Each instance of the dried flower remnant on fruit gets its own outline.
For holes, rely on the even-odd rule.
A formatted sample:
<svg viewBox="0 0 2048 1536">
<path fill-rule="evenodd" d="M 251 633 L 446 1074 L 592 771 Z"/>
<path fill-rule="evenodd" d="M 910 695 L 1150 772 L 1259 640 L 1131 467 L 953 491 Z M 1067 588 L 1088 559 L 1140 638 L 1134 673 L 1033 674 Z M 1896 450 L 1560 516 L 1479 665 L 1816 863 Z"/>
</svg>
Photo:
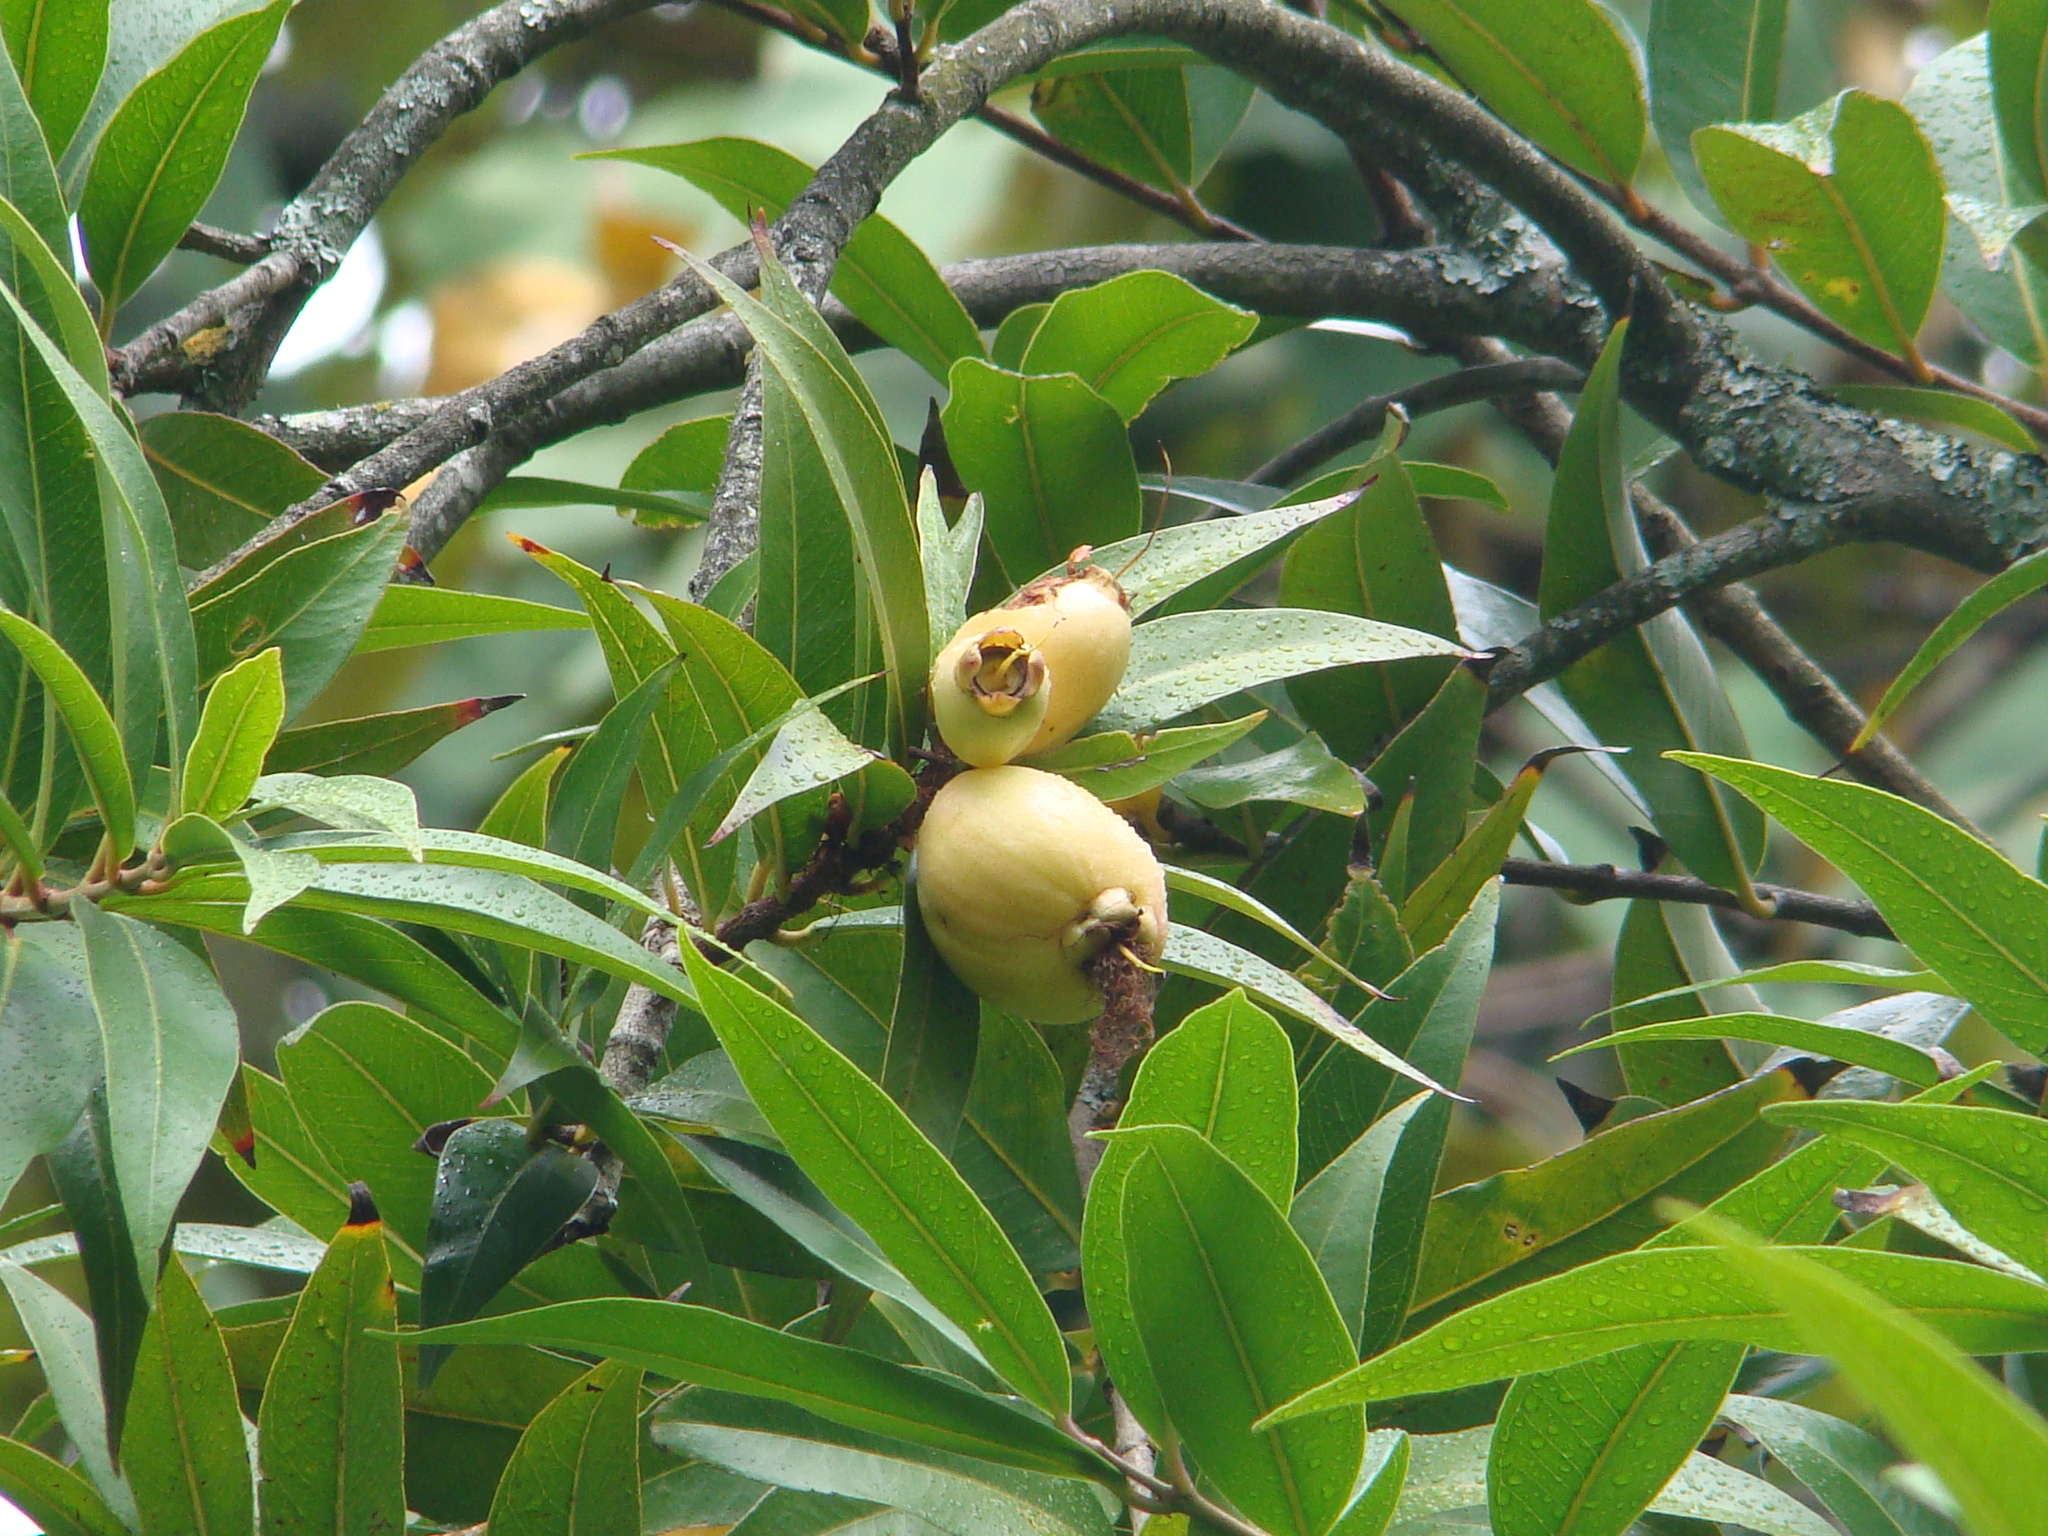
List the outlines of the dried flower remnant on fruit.
<svg viewBox="0 0 2048 1536">
<path fill-rule="evenodd" d="M 1164 951 L 1168 914 L 1163 873 L 1151 850 L 1130 826 L 1084 789 L 1056 775 L 1014 765 L 972 770 L 951 780 L 934 798 L 918 837 L 917 898 L 935 946 L 952 969 L 982 998 L 1035 1023 L 1075 1023 L 1095 1017 L 1104 1005 L 1093 962 L 1113 947 L 1150 966 Z"/>
<path fill-rule="evenodd" d="M 1015 628 L 997 627 L 976 632 L 971 626 L 963 628 L 936 658 L 931 684 L 935 722 L 943 740 L 956 756 L 975 767 L 995 767 L 1018 757 L 1041 728 L 1051 697 L 1044 657 Z"/>
</svg>

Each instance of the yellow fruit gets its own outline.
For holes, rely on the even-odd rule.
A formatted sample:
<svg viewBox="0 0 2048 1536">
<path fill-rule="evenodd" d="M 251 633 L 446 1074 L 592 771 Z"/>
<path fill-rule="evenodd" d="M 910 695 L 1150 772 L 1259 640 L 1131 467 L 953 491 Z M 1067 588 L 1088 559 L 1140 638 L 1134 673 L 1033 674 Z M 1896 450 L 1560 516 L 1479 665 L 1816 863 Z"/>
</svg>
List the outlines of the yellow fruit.
<svg viewBox="0 0 2048 1536">
<path fill-rule="evenodd" d="M 1064 575 L 1046 578 L 1027 587 L 996 613 L 1018 629 L 1043 655 L 1054 692 L 1044 720 L 1025 753 L 1043 752 L 1074 737 L 1102 710 L 1121 683 L 1131 649 L 1131 620 L 1126 596 L 1113 575 L 1097 566 L 1079 564 L 1086 552 L 1077 550 Z"/>
<path fill-rule="evenodd" d="M 919 832 L 916 860 L 918 901 L 933 943 L 947 963 L 979 996 L 1029 1021 L 1051 1024 L 1083 1022 L 1101 1012 L 1103 997 L 1089 974 L 1089 964 L 1112 943 L 1124 944 L 1139 960 L 1156 964 L 1164 949 L 1168 912 L 1163 875 L 1157 860 L 1136 831 L 1087 791 L 1057 775 L 1018 766 L 973 769 L 951 780 L 936 794 Z"/>
<path fill-rule="evenodd" d="M 1044 657 L 1013 627 L 992 626 L 977 630 L 971 621 L 944 647 L 934 665 L 931 686 L 935 724 L 953 754 L 975 767 L 996 767 L 1022 754 L 1044 722 L 1051 696 Z"/>
</svg>

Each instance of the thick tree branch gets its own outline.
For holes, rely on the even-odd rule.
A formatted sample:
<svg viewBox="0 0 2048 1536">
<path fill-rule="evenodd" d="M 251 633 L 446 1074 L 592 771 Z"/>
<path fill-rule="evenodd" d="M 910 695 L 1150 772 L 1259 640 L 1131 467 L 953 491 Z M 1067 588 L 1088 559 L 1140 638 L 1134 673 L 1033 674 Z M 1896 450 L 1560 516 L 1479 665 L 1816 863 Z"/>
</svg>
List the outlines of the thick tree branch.
<svg viewBox="0 0 2048 1536">
<path fill-rule="evenodd" d="M 1623 869 L 1610 865 L 1572 865 L 1510 857 L 1501 868 L 1506 884 L 1559 890 L 1587 903 L 1618 899 L 1642 899 L 1708 906 L 1731 911 L 1748 911 L 1737 894 L 1691 877 Z M 1891 939 L 1896 935 L 1871 904 L 1757 882 L 1753 889 L 1771 908 L 1768 915 L 1773 919 L 1808 923 L 1867 937 Z"/>
<path fill-rule="evenodd" d="M 1533 269 L 1484 291 L 1458 276 L 1467 258 L 1446 249 L 1388 252 L 1336 247 L 1217 243 L 1088 247 L 954 264 L 942 273 L 978 325 L 992 328 L 1014 309 L 1132 271 L 1154 269 L 1174 272 L 1216 297 L 1268 314 L 1301 318 L 1366 317 L 1411 330 L 1445 334 L 1496 330 L 1512 308 L 1525 335 L 1542 335 L 1552 346 L 1577 350 L 1587 341 L 1556 267 Z M 673 401 L 739 383 L 750 342 L 736 318 L 721 314 L 698 319 L 647 346 L 620 366 L 592 376 L 494 431 L 485 443 L 456 461 L 422 494 L 414 510 L 412 544 L 431 559 L 501 477 L 543 446 Z M 326 468 L 367 442 L 381 446 L 420 422 L 423 409 L 411 401 L 260 423 Z M 828 299 L 822 311 L 851 351 L 881 345 L 841 307 Z"/>
<path fill-rule="evenodd" d="M 1999 569 L 2048 533 L 2048 470 L 2039 459 L 1986 451 L 1840 405 L 1797 376 L 1761 367 L 1739 352 L 1724 329 L 1678 301 L 1628 235 L 1590 195 L 1468 98 L 1326 26 L 1280 7 L 1238 0 L 1028 0 L 962 44 L 943 50 L 923 76 L 919 103 L 889 102 L 859 129 L 776 226 L 777 247 L 805 281 L 807 267 L 828 270 L 848 230 L 872 208 L 882 186 L 951 123 L 984 105 L 989 92 L 1077 45 L 1142 32 L 1184 42 L 1237 69 L 1352 140 L 1373 142 L 1388 169 L 1419 186 L 1442 175 L 1438 154 L 1462 163 L 1536 222 L 1613 315 L 1633 307 L 1635 327 L 1624 363 L 1624 391 L 1639 410 L 1678 439 L 1704 469 L 1785 504 L 1786 512 L 1670 560 L 1567 626 L 1579 640 L 1533 646 L 1534 675 L 1548 675 L 1618 624 L 1635 623 L 1688 594 L 1854 539 L 1894 539 L 1981 569 Z M 414 478 L 705 309 L 709 296 L 683 282 L 603 320 L 564 348 L 446 404 L 428 422 L 352 471 L 325 495 Z M 1546 316 L 1512 315 L 1495 333 L 1585 366 L 1593 345 L 1562 271 L 1560 301 Z M 1517 273 L 1463 252 L 1462 282 L 1482 301 Z M 1580 345 L 1558 347 L 1559 330 L 1578 330 Z M 1527 663 L 1508 666 L 1504 679 L 1531 671 Z M 746 253 L 729 253 L 736 275 Z"/>
<path fill-rule="evenodd" d="M 1854 700 L 1776 623 L 1749 586 L 1732 584 L 1698 590 L 1684 605 L 1705 631 L 1723 643 L 1768 686 L 1791 718 L 1832 751 L 1859 780 L 1924 805 L 1975 834 L 1977 829 L 1887 738 L 1879 737 L 1860 750 L 1850 750 L 1868 718 Z M 1552 394 L 1498 402 L 1504 417 L 1554 465 L 1571 425 L 1571 412 Z M 1637 482 L 1630 487 L 1636 519 L 1650 553 L 1662 557 L 1694 544 L 1697 538 L 1680 514 Z M 1506 351 L 1496 342 L 1477 340 L 1460 344 L 1460 357 L 1469 362 L 1497 358 Z"/>
<path fill-rule="evenodd" d="M 124 394 L 177 389 L 207 408 L 232 411 L 254 396 L 282 337 L 310 293 L 328 278 L 404 175 L 456 118 L 474 109 L 497 86 L 546 52 L 647 6 L 655 0 L 505 0 L 442 39 L 414 62 L 335 151 L 307 188 L 283 210 L 258 262 L 229 283 L 203 294 L 111 356 L 114 385 Z M 194 347 L 194 339 L 225 324 L 230 334 Z"/>
</svg>

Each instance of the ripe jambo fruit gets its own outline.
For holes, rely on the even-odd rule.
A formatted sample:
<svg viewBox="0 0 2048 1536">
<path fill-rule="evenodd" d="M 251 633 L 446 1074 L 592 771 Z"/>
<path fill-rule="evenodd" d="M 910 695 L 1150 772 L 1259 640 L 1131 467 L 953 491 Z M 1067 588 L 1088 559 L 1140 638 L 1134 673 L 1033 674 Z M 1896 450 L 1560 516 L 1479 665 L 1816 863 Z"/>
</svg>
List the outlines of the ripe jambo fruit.
<svg viewBox="0 0 2048 1536">
<path fill-rule="evenodd" d="M 1162 871 L 1151 850 L 1131 827 L 1087 791 L 1058 775 L 1018 766 L 973 769 L 951 780 L 936 795 L 922 825 L 917 846 L 917 898 L 934 945 L 950 967 L 982 998 L 1034 1023 L 1082 1023 L 1102 1011 L 1104 997 L 1090 973 L 1090 964 L 1114 943 L 1147 966 L 1156 965 L 1165 949 L 1167 901 Z"/>
<path fill-rule="evenodd" d="M 1099 713 L 1120 684 L 1131 649 L 1131 623 L 1127 600 L 1114 575 L 1085 561 L 1086 548 L 1077 550 L 1064 572 L 1031 583 L 1003 606 L 969 617 L 941 653 L 931 676 L 935 719 L 942 737 L 955 755 L 979 768 L 1048 750 L 1068 740 Z M 1027 712 L 1038 720 L 1034 731 L 1023 730 Z M 1027 683 L 1024 668 L 1036 668 L 1037 683 Z"/>
</svg>

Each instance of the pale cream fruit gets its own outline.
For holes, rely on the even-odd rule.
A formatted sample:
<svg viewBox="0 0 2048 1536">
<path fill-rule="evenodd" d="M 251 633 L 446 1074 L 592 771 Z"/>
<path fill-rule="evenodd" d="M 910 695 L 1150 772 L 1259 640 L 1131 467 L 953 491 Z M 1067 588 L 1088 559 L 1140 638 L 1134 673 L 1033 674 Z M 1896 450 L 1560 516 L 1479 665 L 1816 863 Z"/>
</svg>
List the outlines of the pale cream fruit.
<svg viewBox="0 0 2048 1536">
<path fill-rule="evenodd" d="M 935 947 L 960 978 L 981 997 L 1027 1020 L 1050 1024 L 1082 1022 L 1100 1013 L 1104 998 L 1089 974 L 1089 963 L 1115 942 L 1141 961 L 1156 965 L 1164 949 L 1168 918 L 1163 873 L 1151 850 L 1131 827 L 1086 790 L 1054 774 L 1013 765 L 967 771 L 947 783 L 934 798 L 917 837 L 917 885 L 919 905 Z"/>
<path fill-rule="evenodd" d="M 1121 683 L 1131 649 L 1131 621 L 1127 599 L 1115 577 L 1101 567 L 1085 564 L 1086 548 L 1076 551 L 1065 572 L 1031 583 L 1003 606 L 969 618 L 961 633 L 974 635 L 999 626 L 1013 629 L 1044 658 L 1052 696 L 1038 728 L 1019 756 L 1043 752 L 1072 738 L 1100 712 Z"/>
<path fill-rule="evenodd" d="M 931 680 L 934 721 L 944 742 L 957 757 L 975 767 L 996 767 L 1022 755 L 1042 727 L 1051 696 L 1045 659 L 1016 628 L 993 624 L 977 630 L 971 620 L 937 656 Z"/>
</svg>

